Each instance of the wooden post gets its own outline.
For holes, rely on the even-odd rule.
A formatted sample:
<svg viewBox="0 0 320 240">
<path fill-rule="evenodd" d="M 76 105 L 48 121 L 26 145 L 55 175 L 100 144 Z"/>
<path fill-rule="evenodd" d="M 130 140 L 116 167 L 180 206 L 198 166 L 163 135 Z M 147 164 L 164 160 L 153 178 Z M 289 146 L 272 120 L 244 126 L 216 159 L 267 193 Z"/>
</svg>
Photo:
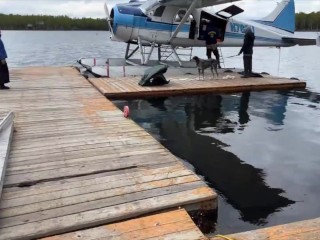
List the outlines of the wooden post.
<svg viewBox="0 0 320 240">
<path fill-rule="evenodd" d="M 107 76 L 109 79 L 110 75 L 110 71 L 109 68 L 110 64 L 109 66 L 109 59 L 106 63 L 106 66 L 107 70 L 106 68 L 107 72 Z"/>
</svg>

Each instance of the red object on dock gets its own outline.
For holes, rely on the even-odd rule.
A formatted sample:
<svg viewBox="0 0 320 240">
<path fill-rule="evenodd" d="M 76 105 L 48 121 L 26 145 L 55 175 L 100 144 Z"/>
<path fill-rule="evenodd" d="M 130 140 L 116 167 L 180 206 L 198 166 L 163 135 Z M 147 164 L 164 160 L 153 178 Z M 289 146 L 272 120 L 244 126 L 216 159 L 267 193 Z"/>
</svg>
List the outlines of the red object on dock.
<svg viewBox="0 0 320 240">
<path fill-rule="evenodd" d="M 128 106 L 124 106 L 124 111 L 123 109 L 124 114 L 124 118 L 125 116 L 127 118 L 129 115 L 129 107 Z"/>
</svg>

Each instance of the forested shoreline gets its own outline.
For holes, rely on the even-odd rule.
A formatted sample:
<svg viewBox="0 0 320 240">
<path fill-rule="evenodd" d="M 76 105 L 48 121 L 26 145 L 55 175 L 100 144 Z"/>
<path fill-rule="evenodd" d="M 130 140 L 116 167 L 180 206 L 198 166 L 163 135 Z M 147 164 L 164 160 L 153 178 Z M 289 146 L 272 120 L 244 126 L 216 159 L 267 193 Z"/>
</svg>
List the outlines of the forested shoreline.
<svg viewBox="0 0 320 240">
<path fill-rule="evenodd" d="M 296 14 L 296 30 L 299 31 L 320 31 L 320 12 L 313 12 L 308 14 L 304 13 L 300 13 Z"/>
<path fill-rule="evenodd" d="M 16 15 L 8 14 L 10 15 L 0 14 L 0 29 L 7 30 L 107 30 L 107 25 L 104 19 L 82 18 L 72 18 L 65 16 L 57 16 L 35 15 Z M 313 12 L 308 14 L 304 13 L 296 13 L 296 31 L 320 31 L 320 12 Z"/>
<path fill-rule="evenodd" d="M 0 28 L 4 30 L 107 30 L 107 25 L 105 19 L 81 18 L 72 18 L 65 16 L 57 16 L 35 15 L 25 15 L 27 16 L 19 15 L 15 15 L 9 14 L 11 15 L 0 14 Z"/>
</svg>

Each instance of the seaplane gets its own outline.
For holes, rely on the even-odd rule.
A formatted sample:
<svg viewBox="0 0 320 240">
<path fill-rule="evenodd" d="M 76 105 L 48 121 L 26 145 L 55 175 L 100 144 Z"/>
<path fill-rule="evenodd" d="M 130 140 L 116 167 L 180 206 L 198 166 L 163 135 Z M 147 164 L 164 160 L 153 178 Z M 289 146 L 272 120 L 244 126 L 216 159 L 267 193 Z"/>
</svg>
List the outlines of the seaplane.
<svg viewBox="0 0 320 240">
<path fill-rule="evenodd" d="M 125 55 L 126 60 L 130 59 L 136 51 L 140 52 L 141 60 L 141 64 L 147 64 L 155 48 L 158 48 L 158 60 L 160 61 L 162 56 L 161 52 L 161 48 L 170 49 L 182 67 L 183 64 L 176 50 L 180 48 L 205 47 L 205 39 L 209 28 L 214 27 L 218 33 L 219 47 L 239 47 L 243 45 L 244 32 L 247 27 L 251 28 L 255 35 L 255 47 L 288 47 L 296 45 L 304 46 L 307 45 L 320 45 L 320 37 L 313 39 L 298 38 L 294 36 L 295 28 L 295 5 L 294 0 L 282 0 L 271 13 L 262 19 L 248 20 L 236 19 L 235 16 L 245 11 L 234 4 L 219 11 L 214 11 L 213 6 L 240 1 L 238 0 L 150 0 L 142 2 L 135 0 L 131 0 L 127 3 L 117 4 L 109 11 L 107 3 L 105 3 L 106 18 L 109 30 L 111 34 L 111 40 L 123 42 L 127 44 Z M 137 45 L 131 52 L 130 44 Z M 149 47 L 149 51 L 146 53 L 144 46 Z"/>
</svg>

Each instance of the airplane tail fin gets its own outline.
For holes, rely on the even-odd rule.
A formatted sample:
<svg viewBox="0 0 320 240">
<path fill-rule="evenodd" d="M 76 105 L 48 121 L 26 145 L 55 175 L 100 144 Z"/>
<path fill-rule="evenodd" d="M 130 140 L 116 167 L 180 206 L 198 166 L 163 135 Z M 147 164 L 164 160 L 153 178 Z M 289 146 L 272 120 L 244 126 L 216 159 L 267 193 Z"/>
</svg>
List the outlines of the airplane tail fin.
<svg viewBox="0 0 320 240">
<path fill-rule="evenodd" d="M 263 24 L 278 28 L 289 32 L 294 33 L 295 29 L 295 5 L 294 0 L 283 0 L 282 2 L 278 3 L 278 5 L 269 15 L 264 18 L 257 21 Z"/>
</svg>

